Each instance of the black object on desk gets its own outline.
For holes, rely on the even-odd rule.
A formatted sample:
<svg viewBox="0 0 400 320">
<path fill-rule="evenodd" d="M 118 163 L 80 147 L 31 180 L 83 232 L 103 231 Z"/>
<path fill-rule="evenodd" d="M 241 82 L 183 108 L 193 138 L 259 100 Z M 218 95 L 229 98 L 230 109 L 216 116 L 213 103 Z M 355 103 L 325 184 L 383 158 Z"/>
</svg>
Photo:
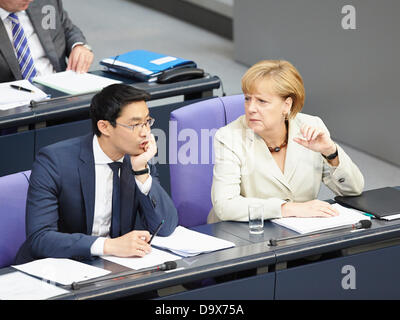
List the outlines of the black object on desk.
<svg viewBox="0 0 400 320">
<path fill-rule="evenodd" d="M 279 242 L 282 242 L 292 240 L 300 240 L 309 239 L 309 237 L 314 236 L 328 234 L 330 234 L 338 232 L 349 231 L 359 229 L 367 229 L 371 227 L 371 221 L 369 220 L 360 220 L 358 223 L 349 225 L 331 228 L 323 230 L 321 230 L 309 233 L 302 234 L 290 237 L 275 239 L 270 239 L 269 241 L 269 245 L 272 246 L 277 246 Z"/>
<path fill-rule="evenodd" d="M 164 71 L 158 78 L 157 82 L 160 83 L 172 83 L 187 80 L 199 78 L 202 78 L 204 75 L 204 71 L 203 69 L 195 68 L 181 68 L 177 69 L 172 69 Z"/>
<path fill-rule="evenodd" d="M 152 236 L 151 237 L 149 241 L 149 243 L 150 245 L 152 241 L 155 236 L 157 235 L 161 228 L 165 220 L 162 220 L 160 224 L 158 226 L 156 230 Z"/>
<path fill-rule="evenodd" d="M 89 280 L 77 282 L 72 283 L 70 288 L 73 290 L 78 290 L 83 287 L 104 281 L 120 278 L 126 277 L 137 274 L 145 274 L 160 271 L 166 271 L 175 269 L 177 267 L 177 263 L 174 261 L 167 261 L 161 265 L 151 266 L 153 267 L 144 268 L 137 270 L 129 270 L 127 271 L 109 275 Z"/>
<path fill-rule="evenodd" d="M 24 91 L 32 93 L 34 93 L 34 91 L 20 86 L 14 85 L 11 84 L 10 87 L 17 90 Z"/>
<path fill-rule="evenodd" d="M 335 196 L 335 201 L 341 204 L 372 214 L 378 218 L 381 218 L 390 216 L 400 214 L 400 191 L 394 188 L 390 187 L 386 187 L 384 188 L 374 189 L 363 192 L 360 196 Z"/>
</svg>

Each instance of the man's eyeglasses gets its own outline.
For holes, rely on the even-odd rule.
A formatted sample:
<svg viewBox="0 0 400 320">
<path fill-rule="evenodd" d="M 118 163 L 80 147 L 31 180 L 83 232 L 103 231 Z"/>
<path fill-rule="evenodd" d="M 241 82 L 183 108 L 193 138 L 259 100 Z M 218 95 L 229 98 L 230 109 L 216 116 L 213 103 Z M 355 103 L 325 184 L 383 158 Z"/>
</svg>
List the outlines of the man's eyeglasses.
<svg viewBox="0 0 400 320">
<path fill-rule="evenodd" d="M 155 119 L 153 118 L 149 118 L 146 122 L 134 124 L 135 125 L 129 125 L 123 124 L 116 122 L 116 124 L 117 124 L 124 127 L 131 129 L 133 131 L 137 128 L 143 129 L 146 126 L 148 128 L 152 127 L 155 121 Z"/>
</svg>

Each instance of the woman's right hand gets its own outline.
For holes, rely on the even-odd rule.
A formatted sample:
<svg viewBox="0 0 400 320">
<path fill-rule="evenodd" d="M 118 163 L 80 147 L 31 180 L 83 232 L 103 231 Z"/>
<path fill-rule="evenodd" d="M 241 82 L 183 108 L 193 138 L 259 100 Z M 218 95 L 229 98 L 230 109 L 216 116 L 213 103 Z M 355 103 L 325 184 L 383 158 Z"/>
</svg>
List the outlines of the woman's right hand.
<svg viewBox="0 0 400 320">
<path fill-rule="evenodd" d="M 303 203 L 297 202 L 288 202 L 282 205 L 282 217 L 302 217 L 306 218 L 315 217 L 329 217 L 338 216 L 339 212 L 327 202 L 319 200 L 311 200 Z"/>
</svg>

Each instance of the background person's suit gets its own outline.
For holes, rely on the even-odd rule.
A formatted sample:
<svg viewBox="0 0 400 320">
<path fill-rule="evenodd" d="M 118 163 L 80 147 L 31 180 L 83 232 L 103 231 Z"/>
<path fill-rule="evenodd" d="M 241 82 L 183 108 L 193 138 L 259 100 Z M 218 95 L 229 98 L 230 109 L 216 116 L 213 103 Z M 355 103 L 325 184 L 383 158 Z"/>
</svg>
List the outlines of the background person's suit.
<svg viewBox="0 0 400 320">
<path fill-rule="evenodd" d="M 86 40 L 80 29 L 73 24 L 64 10 L 61 0 L 36 0 L 31 3 L 26 11 L 47 56 L 54 68 L 56 72 L 64 71 L 67 67 L 66 58 L 69 57 L 73 44 L 79 42 L 86 43 Z M 0 82 L 7 82 L 22 79 L 20 68 L 14 52 L 13 44 L 12 44 L 2 21 L 0 21 Z M 42 7 L 49 5 L 55 8 L 55 29 L 51 28 L 45 29 L 42 25 L 42 21 L 45 21 L 44 25 L 47 26 L 49 11 L 42 12 Z"/>
</svg>

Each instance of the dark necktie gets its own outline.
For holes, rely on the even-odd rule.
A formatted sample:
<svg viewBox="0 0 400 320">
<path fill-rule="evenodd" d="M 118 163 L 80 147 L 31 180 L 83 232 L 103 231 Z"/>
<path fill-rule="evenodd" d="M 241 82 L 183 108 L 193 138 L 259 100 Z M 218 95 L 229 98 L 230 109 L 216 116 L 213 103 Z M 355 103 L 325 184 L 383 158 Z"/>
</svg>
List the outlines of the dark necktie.
<svg viewBox="0 0 400 320">
<path fill-rule="evenodd" d="M 112 216 L 111 229 L 110 234 L 111 238 L 115 238 L 120 236 L 120 214 L 121 216 L 120 210 L 121 206 L 120 187 L 119 170 L 123 164 L 120 162 L 113 162 L 108 164 L 113 172 L 113 183 L 112 206 Z"/>
</svg>

